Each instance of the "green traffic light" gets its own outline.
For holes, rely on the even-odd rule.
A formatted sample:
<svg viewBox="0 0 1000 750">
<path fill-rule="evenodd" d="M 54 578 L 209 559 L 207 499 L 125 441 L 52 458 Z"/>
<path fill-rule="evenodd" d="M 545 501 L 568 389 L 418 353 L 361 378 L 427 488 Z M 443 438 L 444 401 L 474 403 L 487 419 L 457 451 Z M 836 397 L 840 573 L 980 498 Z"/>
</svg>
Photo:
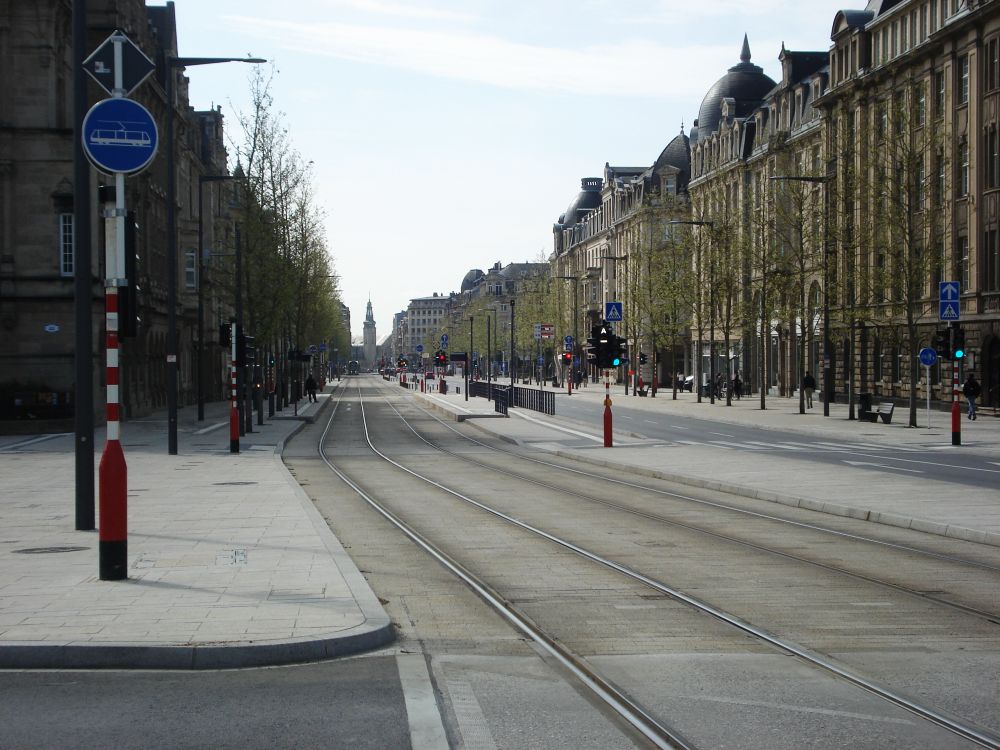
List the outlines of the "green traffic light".
<svg viewBox="0 0 1000 750">
<path fill-rule="evenodd" d="M 956 349 L 955 353 L 954 351 L 954 356 L 956 359 L 960 359 L 964 357 L 964 350 L 962 349 Z"/>
<path fill-rule="evenodd" d="M 612 367 L 616 367 L 620 366 L 622 360 L 618 357 L 614 357 L 612 360 Z"/>
</svg>

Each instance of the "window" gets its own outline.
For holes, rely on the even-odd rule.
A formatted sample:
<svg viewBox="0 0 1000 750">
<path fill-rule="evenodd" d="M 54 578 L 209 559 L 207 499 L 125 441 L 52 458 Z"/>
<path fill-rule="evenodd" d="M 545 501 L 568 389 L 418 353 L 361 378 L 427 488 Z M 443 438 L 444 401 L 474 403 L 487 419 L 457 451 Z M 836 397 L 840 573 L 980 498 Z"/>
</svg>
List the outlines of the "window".
<svg viewBox="0 0 1000 750">
<path fill-rule="evenodd" d="M 984 63 L 985 65 L 985 87 L 987 91 L 996 89 L 1000 83 L 1000 40 L 994 38 L 987 43 Z"/>
<path fill-rule="evenodd" d="M 946 99 L 945 94 L 945 76 L 943 71 L 935 71 L 934 75 L 935 95 L 935 118 L 941 118 L 944 116 Z"/>
<path fill-rule="evenodd" d="M 946 174 L 944 154 L 942 149 L 938 149 L 936 156 L 937 176 L 935 183 L 934 199 L 937 206 L 943 205 L 946 187 Z"/>
<path fill-rule="evenodd" d="M 189 290 L 194 290 L 197 286 L 197 255 L 196 251 L 186 251 L 184 260 L 185 264 L 185 288 Z"/>
<path fill-rule="evenodd" d="M 967 196 L 969 188 L 969 151 L 968 142 L 964 140 L 959 143 L 958 150 L 958 176 L 957 195 L 960 197 Z"/>
<path fill-rule="evenodd" d="M 915 125 L 918 127 L 924 127 L 926 120 L 926 95 L 925 84 L 922 82 L 916 85 L 914 95 L 914 113 Z"/>
<path fill-rule="evenodd" d="M 64 276 L 72 276 L 75 270 L 74 261 L 75 254 L 74 249 L 75 240 L 74 235 L 74 213 L 63 213 L 58 215 L 58 231 L 60 274 Z"/>
<path fill-rule="evenodd" d="M 888 124 L 888 106 L 885 101 L 881 101 L 877 104 L 876 117 L 876 136 L 879 140 L 883 140 L 887 134 Z"/>
<path fill-rule="evenodd" d="M 983 249 L 983 255 L 985 263 L 983 281 L 984 291 L 991 292 L 1000 291 L 1000 243 L 998 243 L 998 232 L 996 228 L 985 231 L 985 245 Z"/>
<path fill-rule="evenodd" d="M 967 104 L 969 99 L 969 56 L 965 55 L 960 59 L 959 66 L 959 74 L 960 78 L 959 85 L 959 105 Z"/>
<path fill-rule="evenodd" d="M 916 200 L 916 207 L 919 212 L 925 209 L 926 190 L 926 172 L 924 158 L 921 156 L 916 166 L 915 174 Z"/>
<path fill-rule="evenodd" d="M 986 128 L 984 136 L 985 155 L 986 159 L 985 168 L 985 185 L 988 189 L 1000 187 L 1000 154 L 998 154 L 998 136 L 996 123 Z"/>
<path fill-rule="evenodd" d="M 958 265 L 958 274 L 962 289 L 965 290 L 970 290 L 970 270 L 969 247 L 969 241 L 967 237 L 960 237 L 957 239 L 956 258 Z"/>
</svg>

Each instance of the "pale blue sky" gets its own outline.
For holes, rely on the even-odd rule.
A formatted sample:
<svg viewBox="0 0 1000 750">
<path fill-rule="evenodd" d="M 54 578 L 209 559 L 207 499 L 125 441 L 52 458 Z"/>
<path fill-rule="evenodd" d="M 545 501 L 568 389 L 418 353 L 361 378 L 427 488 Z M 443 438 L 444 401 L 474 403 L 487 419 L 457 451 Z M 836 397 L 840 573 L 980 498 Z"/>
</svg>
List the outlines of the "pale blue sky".
<svg viewBox="0 0 1000 750">
<path fill-rule="evenodd" d="M 329 245 L 356 336 L 360 336 L 367 299 L 371 296 L 380 342 L 391 330 L 391 317 L 413 297 L 457 291 L 467 270 L 535 259 L 552 251 L 552 225 L 578 191 L 580 177 L 601 175 L 604 163 L 632 166 L 650 165 L 682 124 L 688 129 L 709 86 L 738 61 L 744 33 L 748 34 L 754 61 L 777 81 L 781 43 L 793 50 L 827 50 L 834 13 L 840 8 L 864 8 L 864 0 L 629 0 L 285 0 L 176 0 L 180 54 L 188 56 L 261 56 L 273 61 L 278 71 L 273 91 L 295 147 L 314 167 L 317 200 L 326 213 Z M 247 68 L 241 64 L 189 68 L 192 104 L 201 110 L 219 103 L 228 114 L 247 107 Z"/>
</svg>

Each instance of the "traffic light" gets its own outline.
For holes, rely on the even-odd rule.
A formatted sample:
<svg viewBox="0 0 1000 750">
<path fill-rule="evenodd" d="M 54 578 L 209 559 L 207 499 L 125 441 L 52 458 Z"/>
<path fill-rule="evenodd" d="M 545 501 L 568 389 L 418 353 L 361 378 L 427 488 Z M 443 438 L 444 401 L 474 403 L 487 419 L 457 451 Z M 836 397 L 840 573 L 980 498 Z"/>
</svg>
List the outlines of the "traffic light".
<svg viewBox="0 0 1000 750">
<path fill-rule="evenodd" d="M 609 340 L 609 367 L 617 367 L 622 365 L 626 358 L 627 345 L 624 339 L 612 334 Z"/>
<path fill-rule="evenodd" d="M 936 330 L 934 335 L 933 346 L 939 358 L 943 360 L 951 360 L 951 344 L 950 329 L 946 328 Z"/>
<path fill-rule="evenodd" d="M 562 359 L 565 364 L 569 366 L 572 362 L 573 358 L 572 352 L 567 351 L 562 354 Z"/>
<path fill-rule="evenodd" d="M 230 349 L 232 344 L 232 332 L 231 323 L 223 323 L 219 325 L 219 344 L 227 349 Z"/>
<path fill-rule="evenodd" d="M 438 366 L 442 367 L 446 366 L 447 362 L 447 356 L 445 350 L 438 350 L 434 356 L 434 363 Z"/>
<path fill-rule="evenodd" d="M 957 325 L 952 330 L 952 358 L 955 360 L 960 360 L 964 358 L 965 354 L 965 331 Z"/>
<path fill-rule="evenodd" d="M 648 358 L 646 354 L 647 353 L 641 352 L 639 354 L 639 365 L 643 365 L 647 364 Z"/>
<path fill-rule="evenodd" d="M 616 338 L 612 332 L 610 324 L 605 322 L 592 327 L 591 336 L 588 342 L 592 347 L 593 356 L 588 358 L 601 369 L 620 365 L 620 352 Z M 617 356 L 619 361 L 616 365 L 613 360 Z"/>
<path fill-rule="evenodd" d="M 401 357 L 397 361 L 397 368 L 405 370 L 408 366 L 408 362 L 406 358 Z"/>
</svg>

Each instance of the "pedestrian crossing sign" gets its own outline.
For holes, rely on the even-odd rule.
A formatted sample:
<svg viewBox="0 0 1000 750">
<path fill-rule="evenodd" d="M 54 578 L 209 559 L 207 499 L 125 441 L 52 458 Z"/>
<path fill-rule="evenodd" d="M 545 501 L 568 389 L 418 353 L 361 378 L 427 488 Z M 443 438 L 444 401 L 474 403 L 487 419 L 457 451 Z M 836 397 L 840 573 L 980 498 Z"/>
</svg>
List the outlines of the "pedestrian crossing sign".
<svg viewBox="0 0 1000 750">
<path fill-rule="evenodd" d="M 960 320 L 960 313 L 958 303 L 954 301 L 947 301 L 943 300 L 940 302 L 939 317 L 940 321 L 956 321 Z"/>
<path fill-rule="evenodd" d="M 622 309 L 622 302 L 605 302 L 605 320 L 609 322 L 620 322 L 623 320 Z"/>
</svg>

